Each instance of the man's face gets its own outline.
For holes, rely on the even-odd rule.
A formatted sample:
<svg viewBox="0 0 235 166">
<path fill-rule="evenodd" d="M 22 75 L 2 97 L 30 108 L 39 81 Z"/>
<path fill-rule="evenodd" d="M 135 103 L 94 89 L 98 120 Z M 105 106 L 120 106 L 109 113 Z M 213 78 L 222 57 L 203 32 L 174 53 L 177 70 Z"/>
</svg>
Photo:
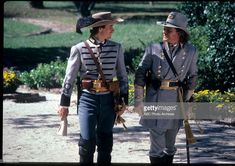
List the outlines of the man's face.
<svg viewBox="0 0 235 166">
<path fill-rule="evenodd" d="M 163 32 L 163 41 L 166 41 L 170 43 L 170 44 L 174 44 L 179 43 L 179 36 L 175 28 L 168 27 L 164 27 Z"/>
<path fill-rule="evenodd" d="M 110 39 L 112 35 L 113 31 L 114 33 L 113 24 L 108 24 L 110 25 L 105 25 L 105 27 L 100 30 L 100 37 L 101 35 L 103 39 Z"/>
</svg>

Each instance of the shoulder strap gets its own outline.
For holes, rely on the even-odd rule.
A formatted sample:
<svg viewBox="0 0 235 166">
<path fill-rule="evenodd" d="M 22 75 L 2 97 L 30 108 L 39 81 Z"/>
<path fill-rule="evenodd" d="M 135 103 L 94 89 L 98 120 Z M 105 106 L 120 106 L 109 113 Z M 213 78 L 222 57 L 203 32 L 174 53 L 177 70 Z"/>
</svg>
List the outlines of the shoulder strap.
<svg viewBox="0 0 235 166">
<path fill-rule="evenodd" d="M 172 71 L 176 78 L 178 75 L 177 71 L 176 71 L 174 66 L 167 53 L 164 47 L 162 45 L 163 53 Z"/>
<path fill-rule="evenodd" d="M 99 62 L 98 62 L 96 57 L 95 56 L 88 43 L 85 41 L 84 43 L 88 50 L 90 54 L 93 59 L 98 71 L 98 72 L 101 76 L 102 81 L 105 82 L 106 82 L 104 74 L 102 70 Z"/>
</svg>

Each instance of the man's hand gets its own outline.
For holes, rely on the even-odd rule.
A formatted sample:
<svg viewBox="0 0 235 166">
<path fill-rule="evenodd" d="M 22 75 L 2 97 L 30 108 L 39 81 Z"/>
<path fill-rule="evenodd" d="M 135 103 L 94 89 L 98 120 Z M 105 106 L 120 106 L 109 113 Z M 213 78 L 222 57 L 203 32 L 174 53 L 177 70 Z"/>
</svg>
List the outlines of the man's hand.
<svg viewBox="0 0 235 166">
<path fill-rule="evenodd" d="M 61 118 L 62 121 L 63 119 L 64 121 L 65 117 L 67 117 L 69 113 L 69 109 L 65 107 L 61 106 L 60 105 L 57 111 L 57 112 Z"/>
<path fill-rule="evenodd" d="M 120 107 L 122 108 L 118 109 L 120 110 L 115 113 L 120 116 L 121 116 L 127 109 L 126 105 L 121 105 Z"/>
<path fill-rule="evenodd" d="M 143 113 L 143 104 L 142 103 L 137 106 L 129 106 L 128 111 L 130 112 L 134 112 L 139 114 L 140 116 L 143 115 L 144 111 Z"/>
</svg>

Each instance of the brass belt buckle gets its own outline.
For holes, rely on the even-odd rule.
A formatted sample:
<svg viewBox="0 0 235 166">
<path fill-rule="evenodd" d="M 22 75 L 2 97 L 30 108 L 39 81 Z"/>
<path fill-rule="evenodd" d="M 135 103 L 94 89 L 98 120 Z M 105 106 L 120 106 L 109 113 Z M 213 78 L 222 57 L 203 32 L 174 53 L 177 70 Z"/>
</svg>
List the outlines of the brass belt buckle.
<svg viewBox="0 0 235 166">
<path fill-rule="evenodd" d="M 168 81 L 162 81 L 161 83 L 161 87 L 164 87 L 162 88 L 166 87 L 165 88 L 168 87 L 169 87 L 170 82 Z"/>
<path fill-rule="evenodd" d="M 93 85 L 93 89 L 97 92 L 99 92 L 102 86 L 102 81 L 100 80 L 94 80 Z"/>
<path fill-rule="evenodd" d="M 169 90 L 175 90 L 179 87 L 176 86 L 172 87 L 170 87 L 170 82 L 174 82 L 176 81 L 165 80 L 161 82 L 161 84 L 160 89 Z"/>
<path fill-rule="evenodd" d="M 98 89 L 96 88 L 101 88 L 102 84 L 102 81 L 98 80 L 94 80 L 93 84 L 93 88 Z"/>
</svg>

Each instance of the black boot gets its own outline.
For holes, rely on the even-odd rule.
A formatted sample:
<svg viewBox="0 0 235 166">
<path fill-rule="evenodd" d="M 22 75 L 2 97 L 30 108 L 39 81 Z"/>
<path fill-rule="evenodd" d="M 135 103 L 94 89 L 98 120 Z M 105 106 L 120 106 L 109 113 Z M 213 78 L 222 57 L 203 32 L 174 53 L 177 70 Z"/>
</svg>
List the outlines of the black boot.
<svg viewBox="0 0 235 166">
<path fill-rule="evenodd" d="M 80 165 L 89 165 L 87 164 L 92 165 L 94 164 L 93 161 L 93 155 L 80 155 Z"/>
<path fill-rule="evenodd" d="M 173 165 L 173 161 L 174 155 L 166 155 L 164 156 L 166 165 L 168 165 L 172 166 Z"/>
<path fill-rule="evenodd" d="M 106 166 L 111 165 L 111 154 L 109 153 L 99 151 L 98 153 L 97 160 L 97 165 Z"/>
<path fill-rule="evenodd" d="M 165 160 L 164 156 L 162 157 L 155 157 L 149 156 L 151 165 L 159 165 L 160 166 L 162 163 L 162 165 L 165 164 Z"/>
<path fill-rule="evenodd" d="M 95 141 L 91 140 L 86 140 L 81 137 L 80 138 L 79 143 L 79 147 L 80 163 L 82 165 L 93 164 L 93 155 L 95 151 Z"/>
<path fill-rule="evenodd" d="M 111 155 L 113 143 L 113 134 L 112 132 L 106 133 L 100 132 L 98 133 L 97 134 L 97 150 L 98 154 L 97 159 L 97 165 L 103 165 L 101 166 L 106 165 L 104 166 L 108 165 L 111 165 Z"/>
</svg>

